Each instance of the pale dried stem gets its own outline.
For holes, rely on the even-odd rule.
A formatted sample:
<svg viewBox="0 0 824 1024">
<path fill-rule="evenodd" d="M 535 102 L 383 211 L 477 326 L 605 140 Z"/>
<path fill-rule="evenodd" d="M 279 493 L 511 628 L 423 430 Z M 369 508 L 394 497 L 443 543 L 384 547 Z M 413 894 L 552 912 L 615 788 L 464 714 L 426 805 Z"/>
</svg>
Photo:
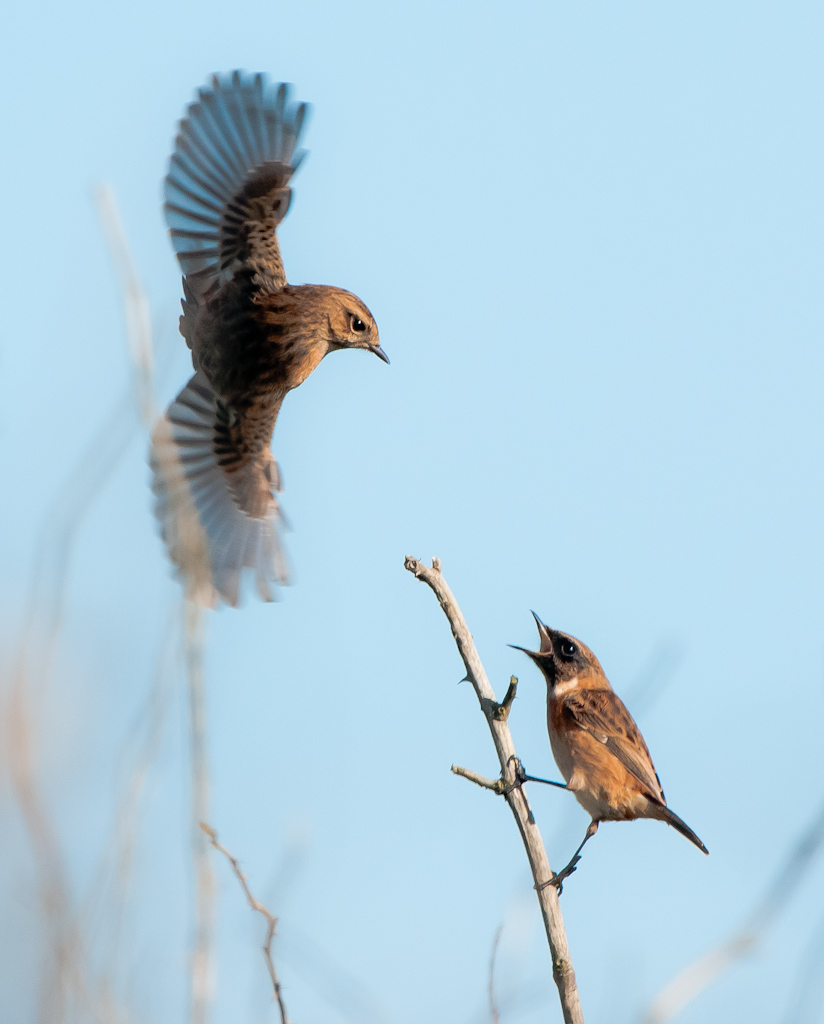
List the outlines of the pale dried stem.
<svg viewBox="0 0 824 1024">
<path fill-rule="evenodd" d="M 814 858 L 824 843 L 824 805 L 822 805 L 773 878 L 754 910 L 732 937 L 703 955 L 676 975 L 657 995 L 642 1018 L 642 1024 L 664 1024 L 675 1017 L 717 978 L 736 962 L 753 949 L 788 903 L 812 864 Z"/>
<path fill-rule="evenodd" d="M 135 267 L 112 191 L 108 185 L 99 185 L 95 191 L 95 197 L 102 226 L 108 242 L 112 259 L 123 294 L 127 328 L 127 335 L 135 400 L 145 426 L 151 430 L 156 418 L 154 399 L 154 354 L 149 303 Z"/>
<path fill-rule="evenodd" d="M 192 960 L 191 1024 L 203 1024 L 207 1021 L 213 981 L 212 953 L 215 915 L 215 900 L 214 881 L 206 839 L 197 825 L 209 815 L 209 781 L 207 756 L 203 659 L 203 610 L 195 602 L 185 601 L 184 606 L 184 637 L 189 703 L 189 720 L 193 856 L 194 860 L 196 893 L 195 931 Z"/>
<path fill-rule="evenodd" d="M 161 464 L 160 469 L 166 476 L 170 502 L 174 513 L 169 543 L 181 551 L 180 560 L 186 595 L 184 602 L 184 649 L 188 689 L 193 852 L 196 892 L 195 928 L 192 955 L 192 984 L 191 1011 L 193 1024 L 206 1024 L 212 986 L 212 953 L 215 912 L 214 884 L 207 845 L 197 826 L 199 821 L 208 817 L 209 786 L 203 672 L 203 613 L 197 602 L 188 599 L 207 587 L 210 575 L 205 538 L 189 494 L 180 483 L 180 476 L 172 471 L 174 467 Z M 149 429 L 168 430 L 168 425 L 163 419 L 157 425 L 152 383 L 154 365 L 149 306 L 139 281 L 111 192 L 102 186 L 96 193 L 97 204 L 125 301 L 129 348 L 133 369 L 135 398 L 143 421 Z"/>
<path fill-rule="evenodd" d="M 558 990 L 565 1024 L 584 1024 L 577 985 L 560 908 L 558 890 L 552 883 L 553 875 L 542 839 L 529 807 L 525 793 L 515 773 L 518 762 L 507 720 L 508 710 L 514 696 L 514 683 L 510 683 L 506 702 L 498 703 L 476 649 L 473 639 L 458 605 L 441 572 L 440 560 L 434 558 L 431 569 L 415 558 L 407 556 L 404 567 L 433 590 L 448 620 L 459 652 L 466 668 L 467 678 L 474 688 L 491 733 L 501 768 L 501 779 L 496 784 L 461 768 L 453 771 L 501 793 L 505 798 L 515 818 L 526 851 L 536 890 L 552 958 L 553 974 Z"/>
<path fill-rule="evenodd" d="M 213 847 L 226 857 L 243 890 L 250 908 L 263 916 L 267 922 L 266 936 L 263 947 L 263 951 L 274 994 L 279 1010 L 282 1024 L 290 1024 L 286 1011 L 279 980 L 272 956 L 271 949 L 277 926 L 277 919 L 264 904 L 260 903 L 252 894 L 245 875 L 240 868 L 238 861 L 230 851 L 218 841 L 217 833 L 206 823 L 200 821 L 200 827 L 209 839 Z"/>
<path fill-rule="evenodd" d="M 72 995 L 81 1006 L 85 1003 L 84 954 L 80 935 L 73 919 L 62 853 L 36 773 L 36 732 L 33 721 L 41 710 L 52 666 L 64 608 L 69 559 L 74 540 L 86 513 L 131 439 L 135 424 L 130 415 L 132 394 L 143 413 L 151 408 L 152 374 L 152 342 L 145 299 L 128 256 L 128 250 L 120 228 L 118 244 L 130 267 L 131 281 L 125 297 L 132 371 L 131 395 L 119 400 L 72 471 L 47 512 L 37 547 L 37 559 L 12 676 L 8 710 L 8 753 L 13 787 L 35 856 L 44 917 L 50 929 L 52 965 L 42 987 L 41 1018 L 55 1024 L 65 1018 Z M 117 217 L 111 193 L 107 194 L 108 218 Z M 136 358 L 135 345 L 139 344 L 140 358 Z"/>
<path fill-rule="evenodd" d="M 206 1024 L 213 985 L 213 944 L 215 913 L 214 882 L 207 844 L 196 823 L 207 819 L 209 811 L 209 784 L 203 667 L 203 611 L 194 600 L 184 599 L 184 649 L 188 688 L 193 854 L 196 892 L 195 928 L 192 955 L 191 1017 L 193 1024 Z M 157 425 L 152 383 L 154 363 L 149 306 L 138 277 L 111 192 L 107 187 L 97 189 L 96 200 L 124 297 L 135 397 L 143 421 L 149 429 L 169 429 L 164 420 Z M 189 495 L 179 481 L 179 474 L 169 474 L 170 467 L 161 465 L 161 471 L 170 478 L 167 482 L 175 522 L 169 542 L 181 548 L 181 565 L 187 598 L 194 596 L 209 578 L 208 554 L 203 533 Z"/>
<path fill-rule="evenodd" d="M 490 1007 L 490 1015 L 492 1024 L 500 1024 L 500 1012 L 497 1004 L 495 992 L 495 982 L 494 978 L 496 958 L 499 945 L 503 929 L 503 923 L 496 930 L 493 940 L 490 957 L 489 970 L 488 992 Z"/>
<path fill-rule="evenodd" d="M 139 832 L 141 803 L 151 768 L 160 747 L 163 726 L 169 704 L 172 654 L 178 648 L 177 607 L 169 617 L 159 652 L 152 686 L 144 706 L 139 712 L 136 724 L 141 731 L 129 775 L 119 794 L 110 837 L 100 863 L 87 903 L 87 916 L 95 904 L 107 900 L 106 913 L 107 932 L 101 937 L 105 954 L 100 987 L 103 991 L 98 998 L 105 999 L 119 977 L 126 933 L 126 901 L 131 886 L 134 864 L 135 848 Z M 105 883 L 111 877 L 113 882 L 113 891 L 110 895 Z M 109 1012 L 103 1019 L 113 1018 Z"/>
<path fill-rule="evenodd" d="M 822 1010 L 824 1006 L 824 973 L 821 968 L 824 958 L 824 918 L 822 918 L 806 946 L 805 953 L 796 975 L 796 979 L 791 987 L 790 1004 L 783 1019 L 783 1024 L 819 1024 L 824 1017 Z"/>
</svg>

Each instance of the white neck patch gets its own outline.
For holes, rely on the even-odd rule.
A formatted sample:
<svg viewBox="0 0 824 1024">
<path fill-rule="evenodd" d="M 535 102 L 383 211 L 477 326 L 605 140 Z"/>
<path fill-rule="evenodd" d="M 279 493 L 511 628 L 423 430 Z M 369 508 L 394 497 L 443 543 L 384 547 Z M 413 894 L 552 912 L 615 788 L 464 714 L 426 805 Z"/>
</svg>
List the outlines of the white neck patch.
<svg viewBox="0 0 824 1024">
<path fill-rule="evenodd" d="M 569 692 L 578 686 L 578 677 L 576 676 L 571 679 L 564 682 L 556 684 L 553 690 L 553 694 L 556 696 L 561 696 Z"/>
</svg>

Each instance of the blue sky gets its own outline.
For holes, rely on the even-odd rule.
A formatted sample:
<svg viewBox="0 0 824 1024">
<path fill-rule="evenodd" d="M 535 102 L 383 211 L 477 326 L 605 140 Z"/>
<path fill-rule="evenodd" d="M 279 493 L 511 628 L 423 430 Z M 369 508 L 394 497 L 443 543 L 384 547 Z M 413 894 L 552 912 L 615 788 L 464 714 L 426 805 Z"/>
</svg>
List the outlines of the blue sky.
<svg viewBox="0 0 824 1024">
<path fill-rule="evenodd" d="M 47 509 L 118 402 L 127 418 L 128 367 L 122 305 L 91 197 L 96 182 L 111 185 L 151 304 L 158 355 L 157 401 L 166 404 L 188 376 L 188 353 L 176 330 L 180 278 L 161 218 L 160 190 L 177 118 L 209 72 L 241 67 L 289 81 L 313 107 L 282 245 L 289 280 L 334 284 L 357 292 L 374 312 L 391 367 L 357 353 L 334 354 L 284 405 L 273 446 L 283 472 L 295 582 L 278 603 L 210 614 L 206 628 L 212 823 L 283 923 L 277 956 L 295 1022 L 483 1020 L 491 938 L 504 920 L 499 985 L 519 995 L 505 1021 L 560 1020 L 523 851 L 504 804 L 449 774 L 453 761 L 492 774 L 495 754 L 436 601 L 402 569 L 403 555 L 440 556 L 499 695 L 512 672 L 522 680 L 510 727 L 529 771 L 552 774 L 539 673 L 509 645 L 536 641 L 529 609 L 588 643 L 627 700 L 656 659 L 662 667 L 638 716 L 671 805 L 708 844 L 709 860 L 660 822 L 603 826 L 561 899 L 588 1022 L 628 1022 L 672 974 L 738 924 L 824 796 L 821 426 L 822 136 L 822 8 L 812 3 L 263 4 L 155 3 L 110 6 L 92 1 L 9 10 L 0 47 L 4 108 L 4 314 L 0 342 L 3 563 L 3 663 L 9 665 Z M 132 440 L 85 519 L 72 554 L 58 660 L 41 713 L 40 769 L 78 900 L 95 891 L 95 865 L 111 831 L 117 794 L 178 597 L 151 515 L 145 437 L 135 424 Z M 184 1020 L 190 887 L 183 681 L 173 653 L 161 680 L 169 701 L 143 804 L 121 989 L 139 1020 Z M 684 1012 L 682 1021 L 779 1021 L 824 911 L 824 869 L 818 865 L 765 944 Z M 9 929 L 0 959 L 5 1021 L 30 1020 L 40 941 L 32 861 L 4 773 L 0 808 L 7 841 L 0 890 Z M 275 1020 L 258 946 L 263 929 L 218 861 L 218 966 L 214 1022 Z M 567 793 L 537 791 L 529 794 L 554 865 L 565 863 L 587 824 Z"/>
</svg>

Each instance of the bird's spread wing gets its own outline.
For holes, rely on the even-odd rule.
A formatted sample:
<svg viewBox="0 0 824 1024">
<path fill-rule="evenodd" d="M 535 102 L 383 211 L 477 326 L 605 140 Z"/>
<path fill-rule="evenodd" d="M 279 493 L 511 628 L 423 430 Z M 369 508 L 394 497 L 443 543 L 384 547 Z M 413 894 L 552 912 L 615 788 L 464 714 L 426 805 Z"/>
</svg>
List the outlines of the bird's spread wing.
<svg viewBox="0 0 824 1024">
<path fill-rule="evenodd" d="M 219 597 L 231 605 L 238 604 L 242 574 L 252 573 L 262 599 L 273 600 L 273 588 L 287 581 L 288 573 L 280 539 L 283 518 L 275 493 L 280 490 L 279 472 L 267 447 L 250 456 L 243 454 L 244 439 L 227 409 L 218 399 L 201 371 L 192 378 L 157 425 L 153 435 L 151 460 L 157 515 L 170 555 L 188 584 L 190 597 L 202 604 L 214 605 Z"/>
<path fill-rule="evenodd" d="M 618 696 L 612 690 L 594 689 L 583 689 L 572 692 L 563 698 L 563 706 L 577 726 L 586 731 L 605 746 L 644 787 L 654 800 L 665 803 L 663 791 L 645 742 L 632 717 Z"/>
<path fill-rule="evenodd" d="M 201 90 L 180 124 L 165 186 L 165 214 L 177 255 L 192 292 L 199 298 L 229 278 L 239 265 L 251 267 L 266 290 L 282 288 L 286 283 L 274 230 L 287 212 L 291 194 L 289 182 L 304 154 L 297 147 L 307 106 L 288 103 L 288 86 L 269 87 L 265 76 L 236 71 L 225 77 L 214 76 L 210 87 Z"/>
</svg>

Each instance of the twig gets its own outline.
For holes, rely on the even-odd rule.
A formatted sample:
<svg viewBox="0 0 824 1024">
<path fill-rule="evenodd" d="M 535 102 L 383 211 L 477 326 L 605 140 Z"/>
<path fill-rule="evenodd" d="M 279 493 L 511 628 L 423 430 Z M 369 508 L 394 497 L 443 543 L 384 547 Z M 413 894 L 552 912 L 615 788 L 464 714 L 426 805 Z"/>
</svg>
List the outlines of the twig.
<svg viewBox="0 0 824 1024">
<path fill-rule="evenodd" d="M 490 957 L 489 970 L 489 981 L 488 985 L 490 1009 L 490 1015 L 492 1024 L 500 1024 L 500 1013 L 497 1004 L 495 995 L 494 974 L 496 958 L 497 953 L 503 929 L 503 923 L 496 930 L 493 940 Z"/>
<path fill-rule="evenodd" d="M 502 779 L 491 780 L 472 770 L 453 764 L 450 770 L 455 774 L 468 780 L 483 788 L 488 789 L 500 795 L 504 793 L 506 786 Z"/>
<path fill-rule="evenodd" d="M 440 560 L 434 558 L 431 569 L 415 558 L 407 556 L 404 567 L 433 590 L 448 620 L 459 652 L 466 668 L 467 678 L 474 688 L 489 727 L 501 767 L 500 792 L 505 798 L 516 820 L 528 856 L 552 957 L 553 974 L 558 990 L 565 1024 L 584 1024 L 578 990 L 559 904 L 559 894 L 552 882 L 553 876 L 543 842 L 517 775 L 518 761 L 505 715 L 501 714 L 502 704 L 498 704 L 461 611 L 441 572 Z M 455 772 L 494 790 L 497 786 L 489 780 L 480 781 L 464 768 Z"/>
<path fill-rule="evenodd" d="M 254 897 L 248 885 L 245 874 L 241 870 L 237 859 L 218 840 L 217 833 L 206 823 L 200 821 L 200 827 L 206 835 L 214 848 L 223 854 L 228 860 L 245 894 L 250 908 L 262 915 L 267 920 L 267 930 L 263 950 L 269 974 L 280 1013 L 282 1024 L 289 1024 L 280 984 L 271 953 L 271 948 L 277 925 L 277 919 L 267 908 Z"/>
<path fill-rule="evenodd" d="M 312 990 L 334 1013 L 334 1019 L 344 1021 L 348 1024 L 393 1024 L 394 1019 L 378 1001 L 370 989 L 357 974 L 352 973 L 338 961 L 337 954 L 330 953 L 329 949 L 293 922 L 289 929 L 289 942 L 282 949 L 279 955 L 283 962 L 288 962 L 295 974 L 301 975 Z"/>
<path fill-rule="evenodd" d="M 730 939 L 709 951 L 680 972 L 657 995 L 642 1019 L 643 1024 L 664 1024 L 676 1016 L 714 980 L 754 947 L 787 904 L 809 868 L 815 855 L 824 841 L 824 804 L 822 804 L 808 827 L 797 842 L 777 873 L 754 910 L 739 929 Z"/>
</svg>

